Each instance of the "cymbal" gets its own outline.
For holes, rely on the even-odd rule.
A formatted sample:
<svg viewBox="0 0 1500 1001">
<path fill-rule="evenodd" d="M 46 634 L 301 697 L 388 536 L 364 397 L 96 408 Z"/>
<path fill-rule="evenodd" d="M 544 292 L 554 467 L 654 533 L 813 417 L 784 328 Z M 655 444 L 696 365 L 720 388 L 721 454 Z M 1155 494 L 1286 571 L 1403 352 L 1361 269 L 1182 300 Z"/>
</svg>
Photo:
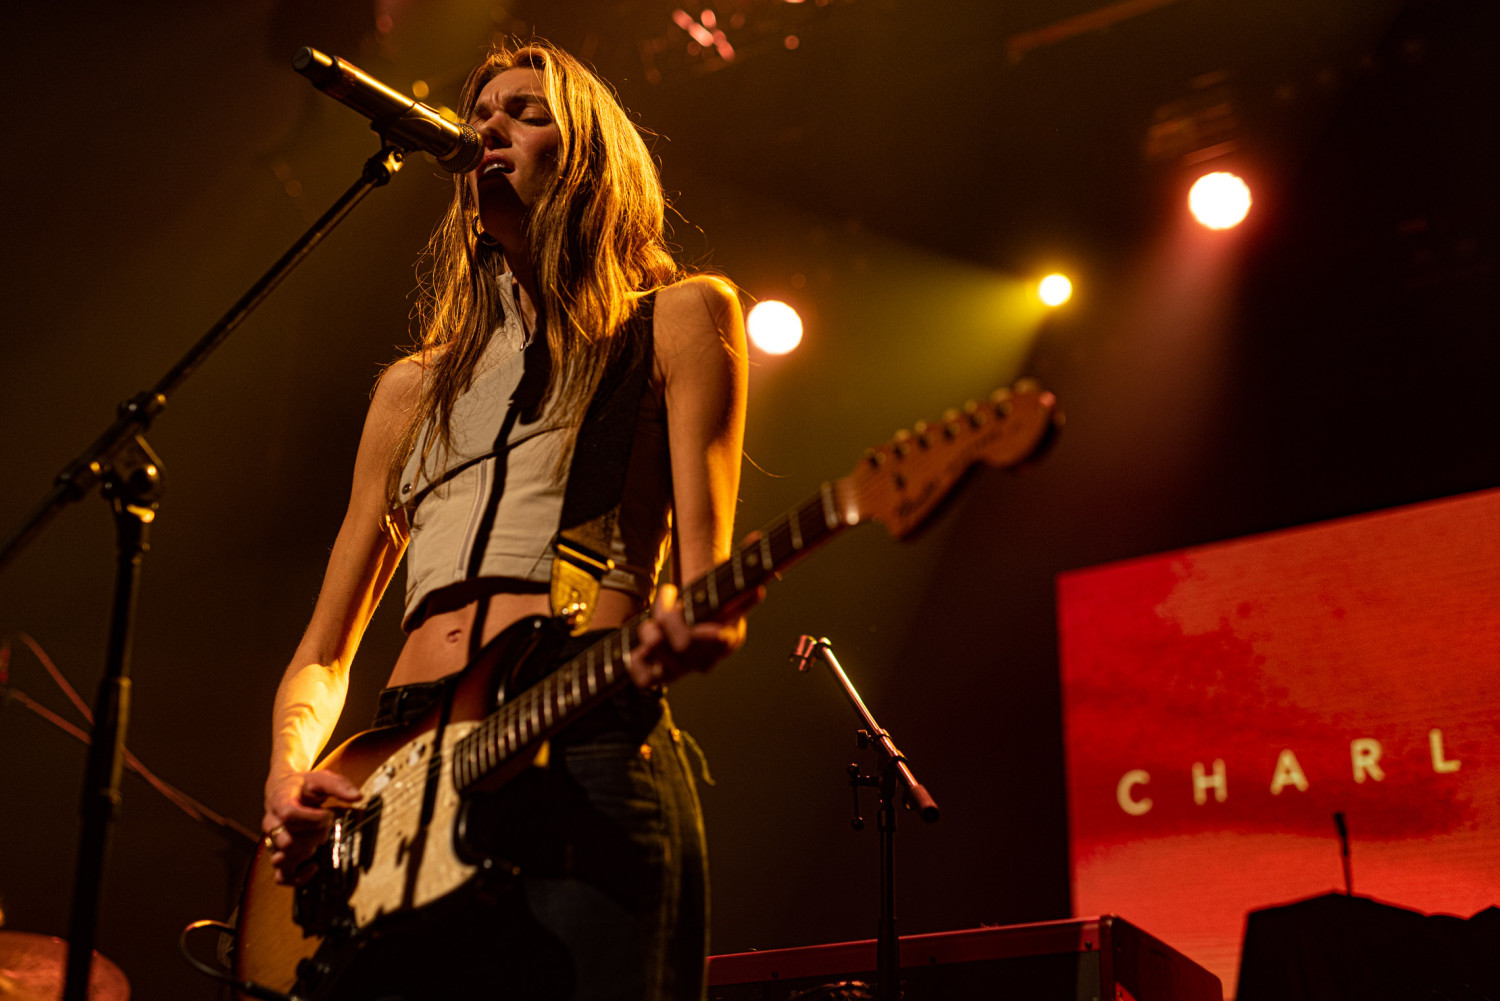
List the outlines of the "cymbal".
<svg viewBox="0 0 1500 1001">
<path fill-rule="evenodd" d="M 67 943 L 60 938 L 25 932 L 0 931 L 0 1001 L 61 1001 L 66 977 Z M 95 952 L 90 976 L 89 1001 L 128 1001 L 130 991 L 126 977 L 117 965 Z"/>
</svg>

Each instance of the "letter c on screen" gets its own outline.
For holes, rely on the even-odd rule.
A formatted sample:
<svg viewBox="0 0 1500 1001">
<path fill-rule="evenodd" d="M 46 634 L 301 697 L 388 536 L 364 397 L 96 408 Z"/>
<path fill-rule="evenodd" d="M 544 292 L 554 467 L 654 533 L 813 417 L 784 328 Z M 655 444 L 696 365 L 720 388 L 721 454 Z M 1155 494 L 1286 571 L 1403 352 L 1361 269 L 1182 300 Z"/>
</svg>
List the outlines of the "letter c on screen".
<svg viewBox="0 0 1500 1001">
<path fill-rule="evenodd" d="M 1145 770 L 1135 769 L 1124 774 L 1117 785 L 1117 800 L 1121 809 L 1129 815 L 1140 816 L 1150 811 L 1154 802 L 1148 797 L 1144 797 L 1138 800 L 1131 797 L 1131 789 L 1137 785 L 1144 785 L 1150 781 L 1150 775 Z"/>
</svg>

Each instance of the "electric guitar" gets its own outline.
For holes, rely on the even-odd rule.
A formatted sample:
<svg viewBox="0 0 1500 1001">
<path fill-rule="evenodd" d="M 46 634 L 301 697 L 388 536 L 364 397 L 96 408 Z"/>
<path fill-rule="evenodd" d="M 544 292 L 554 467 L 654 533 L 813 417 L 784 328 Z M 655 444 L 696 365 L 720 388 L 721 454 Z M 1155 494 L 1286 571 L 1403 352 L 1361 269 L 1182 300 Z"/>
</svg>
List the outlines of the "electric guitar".
<svg viewBox="0 0 1500 1001">
<path fill-rule="evenodd" d="M 344 775 L 362 789 L 361 805 L 336 810 L 331 836 L 319 852 L 317 875 L 301 889 L 278 885 L 267 847 L 257 850 L 241 899 L 234 954 L 235 980 L 310 1000 L 327 994 L 351 953 L 390 926 L 453 898 L 459 891 L 507 871 L 505 861 L 477 854 L 464 835 L 466 801 L 473 793 L 500 789 L 531 765 L 543 743 L 629 684 L 629 661 L 645 611 L 553 670 L 566 630 L 555 620 L 536 616 L 516 622 L 489 643 L 479 657 L 454 678 L 447 724 L 440 727 L 439 707 L 406 725 L 375 729 L 353 736 L 318 765 Z M 879 520 L 899 540 L 917 529 L 977 464 L 1013 468 L 1041 452 L 1063 421 L 1054 396 L 1027 380 L 930 423 L 920 423 L 866 454 L 847 476 L 823 484 L 817 493 L 746 540 L 731 558 L 685 588 L 681 598 L 688 623 L 714 621 L 771 578 L 844 530 L 869 520 Z M 527 669 L 547 671 L 539 682 L 501 701 L 500 693 Z"/>
</svg>

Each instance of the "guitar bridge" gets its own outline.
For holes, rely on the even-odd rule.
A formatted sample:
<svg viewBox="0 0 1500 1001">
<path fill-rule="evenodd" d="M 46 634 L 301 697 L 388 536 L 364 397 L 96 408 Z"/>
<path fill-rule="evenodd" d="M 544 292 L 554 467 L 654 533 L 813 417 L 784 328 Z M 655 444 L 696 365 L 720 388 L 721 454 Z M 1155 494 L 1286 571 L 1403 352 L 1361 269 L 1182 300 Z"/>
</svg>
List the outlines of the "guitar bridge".
<svg viewBox="0 0 1500 1001">
<path fill-rule="evenodd" d="M 336 810 L 329 836 L 307 864 L 316 864 L 317 872 L 308 882 L 296 889 L 293 904 L 293 919 L 307 934 L 326 937 L 336 932 L 353 928 L 353 915 L 347 900 L 358 883 L 360 871 L 368 869 L 373 854 L 379 820 L 378 798 L 366 810 Z"/>
</svg>

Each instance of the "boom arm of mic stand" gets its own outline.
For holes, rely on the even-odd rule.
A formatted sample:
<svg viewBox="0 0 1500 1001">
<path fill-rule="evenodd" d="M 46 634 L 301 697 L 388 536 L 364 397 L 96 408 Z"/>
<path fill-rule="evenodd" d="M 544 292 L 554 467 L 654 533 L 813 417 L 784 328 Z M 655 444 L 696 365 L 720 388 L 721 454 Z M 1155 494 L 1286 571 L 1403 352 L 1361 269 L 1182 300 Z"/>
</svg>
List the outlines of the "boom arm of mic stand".
<svg viewBox="0 0 1500 1001">
<path fill-rule="evenodd" d="M 909 802 L 925 822 L 932 823 L 940 819 L 940 809 L 932 796 L 916 778 L 906 758 L 898 749 L 887 731 L 880 727 L 832 652 L 830 642 L 825 638 L 817 639 L 803 634 L 791 658 L 799 672 L 806 673 L 813 659 L 821 659 L 831 670 L 851 705 L 862 719 L 865 729 L 889 768 L 893 769 L 905 791 Z"/>
<path fill-rule="evenodd" d="M 223 315 L 153 387 L 121 404 L 116 419 L 95 441 L 57 475 L 53 488 L 0 546 L 0 570 L 4 569 L 66 504 L 81 499 L 91 491 L 111 469 L 118 452 L 148 428 L 165 407 L 169 396 L 281 282 L 372 188 L 385 185 L 400 168 L 403 151 L 396 146 L 386 146 L 365 163 L 360 179 L 304 233 L 302 237 Z"/>
</svg>

